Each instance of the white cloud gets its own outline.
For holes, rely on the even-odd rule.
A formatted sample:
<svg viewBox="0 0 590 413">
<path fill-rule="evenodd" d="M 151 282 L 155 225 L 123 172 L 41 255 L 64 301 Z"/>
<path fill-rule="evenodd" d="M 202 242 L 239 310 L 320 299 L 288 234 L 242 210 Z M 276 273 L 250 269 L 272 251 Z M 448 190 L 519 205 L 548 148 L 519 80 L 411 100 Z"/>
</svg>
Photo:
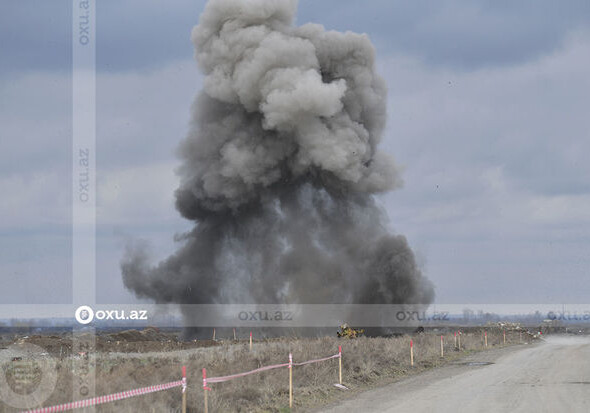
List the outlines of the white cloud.
<svg viewBox="0 0 590 413">
<path fill-rule="evenodd" d="M 383 144 L 406 168 L 405 187 L 383 198 L 395 228 L 406 235 L 425 259 L 427 274 L 438 284 L 439 300 L 477 301 L 519 296 L 512 286 L 528 287 L 527 293 L 534 297 L 574 300 L 588 293 L 582 289 L 571 292 L 571 284 L 587 285 L 590 220 L 590 163 L 585 159 L 590 151 L 588 106 L 590 93 L 590 33 L 573 33 L 562 49 L 528 62 L 469 71 L 452 69 L 405 56 L 383 57 L 377 50 L 383 73 L 391 87 L 389 132 Z M 99 242 L 100 272 L 109 285 L 101 290 L 106 298 L 119 288 L 118 262 L 121 240 L 112 230 L 138 237 L 148 235 L 159 250 L 170 251 L 173 232 L 188 225 L 173 208 L 173 192 L 177 185 L 173 153 L 188 125 L 190 103 L 201 86 L 194 61 L 183 59 L 151 71 L 98 74 L 98 219 L 103 238 Z M 63 226 L 66 233 L 70 217 L 71 88 L 68 74 L 31 73 L 1 80 L 0 153 L 0 231 L 44 230 L 45 225 Z M 36 237 L 35 248 L 20 261 L 0 261 L 0 275 L 33 283 L 49 262 L 53 274 L 69 268 L 70 252 L 62 236 Z M 28 240 L 15 244 L 8 236 L 3 238 L 4 259 L 23 249 Z M 555 273 L 572 282 L 567 284 L 556 281 Z M 50 249 L 59 237 L 61 248 Z M 51 251 L 51 257 L 44 255 L 38 251 Z M 28 269 L 22 276 L 18 268 Z"/>
<path fill-rule="evenodd" d="M 71 90 L 69 77 L 58 73 L 42 73 L 36 72 L 8 78 L 0 78 L 0 93 L 2 97 L 0 101 L 0 175 L 23 173 L 49 168 L 54 169 L 56 164 L 69 163 L 71 140 Z"/>
<path fill-rule="evenodd" d="M 525 63 L 468 71 L 455 71 L 448 68 L 432 66 L 406 56 L 395 56 L 382 61 L 381 69 L 390 87 L 389 124 L 384 145 L 405 167 L 405 187 L 383 198 L 394 228 L 407 235 L 411 242 L 426 259 L 425 270 L 438 287 L 439 301 L 509 299 L 568 300 L 584 299 L 570 291 L 571 283 L 561 285 L 552 281 L 556 273 L 580 283 L 586 281 L 590 257 L 579 252 L 589 248 L 590 219 L 590 164 L 585 160 L 590 150 L 590 119 L 587 115 L 590 92 L 590 32 L 577 32 L 570 35 L 562 50 Z M 526 286 L 528 291 L 514 291 Z"/>
<path fill-rule="evenodd" d="M 97 78 L 97 141 L 99 153 L 99 168 L 131 166 L 148 162 L 161 162 L 176 158 L 174 154 L 179 142 L 186 134 L 190 118 L 190 108 L 193 100 L 200 88 L 201 77 L 193 60 L 183 60 L 174 62 L 158 70 L 138 73 L 100 73 Z"/>
<path fill-rule="evenodd" d="M 71 188 L 68 182 L 64 182 L 63 176 L 57 172 L 41 170 L 25 174 L 15 174 L 0 176 L 0 191 L 3 195 L 0 199 L 0 231 L 14 229 L 29 230 L 36 227 L 55 226 L 67 226 L 71 218 L 68 207 L 69 195 Z"/>
<path fill-rule="evenodd" d="M 537 196 L 529 200 L 530 215 L 532 220 L 537 221 L 542 224 L 575 224 L 579 225 L 586 224 L 590 224 L 590 194 L 584 194 L 580 195 Z"/>
<path fill-rule="evenodd" d="M 98 194 L 105 197 L 101 212 L 110 221 L 121 221 L 128 218 L 128 206 L 123 207 L 120 202 L 129 202 L 129 196 L 146 197 L 146 191 L 164 191 L 159 198 L 154 196 L 143 206 L 152 212 L 159 207 L 161 214 L 152 215 L 152 219 L 168 219 L 171 211 L 169 202 L 176 183 L 173 173 L 176 147 L 185 134 L 189 120 L 189 107 L 201 81 L 193 61 L 182 61 L 172 63 L 155 71 L 130 74 L 103 74 L 98 76 L 97 93 L 98 130 L 97 135 L 97 178 L 102 184 Z M 0 83 L 0 92 L 4 94 L 0 122 L 3 139 L 0 145 L 0 192 L 5 195 L 0 200 L 0 228 L 11 226 L 33 227 L 47 224 L 64 225 L 70 223 L 71 175 L 71 80 L 68 74 L 29 73 Z M 117 194 L 115 185 L 123 186 L 126 193 Z"/>
<path fill-rule="evenodd" d="M 119 279 L 118 262 L 123 251 L 120 234 L 152 237 L 156 245 L 170 247 L 174 232 L 186 228 L 186 221 L 181 220 L 173 205 L 173 192 L 178 183 L 174 175 L 176 161 L 173 153 L 188 125 L 190 104 L 198 89 L 199 78 L 193 61 L 174 62 L 155 71 L 130 74 L 101 74 L 98 78 L 97 185 L 98 272 L 99 290 L 105 292 L 102 297 L 130 300 L 129 295 L 122 290 L 122 284 L 112 282 Z M 72 183 L 71 178 L 71 80 L 68 74 L 34 72 L 9 79 L 0 79 L 0 91 L 3 95 L 0 129 L 0 238 L 2 253 L 0 257 L 0 276 L 4 281 L 19 280 L 8 297 L 0 295 L 0 299 L 25 302 L 70 300 L 71 250 L 70 236 Z M 31 284 L 43 287 L 34 293 L 29 292 Z M 100 260 L 106 257 L 110 261 L 104 265 Z M 52 291 L 43 288 L 50 283 Z"/>
<path fill-rule="evenodd" d="M 132 166 L 114 169 L 100 173 L 98 185 L 97 217 L 101 225 L 152 225 L 157 223 L 176 220 L 179 216 L 174 207 L 173 191 L 178 187 L 178 180 L 173 171 L 177 165 L 174 161 L 138 166 Z"/>
</svg>

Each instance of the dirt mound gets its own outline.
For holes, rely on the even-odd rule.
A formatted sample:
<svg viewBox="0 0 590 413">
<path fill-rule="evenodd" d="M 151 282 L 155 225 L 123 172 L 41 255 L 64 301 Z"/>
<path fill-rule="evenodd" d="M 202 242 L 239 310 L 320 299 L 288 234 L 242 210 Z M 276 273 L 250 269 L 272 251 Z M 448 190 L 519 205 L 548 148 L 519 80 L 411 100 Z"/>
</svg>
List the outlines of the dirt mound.
<svg viewBox="0 0 590 413">
<path fill-rule="evenodd" d="M 11 343 L 30 343 L 38 346 L 46 353 L 56 357 L 64 358 L 81 352 L 80 345 L 74 346 L 75 341 L 88 344 L 97 352 L 119 352 L 128 353 L 161 352 L 222 345 L 224 341 L 203 340 L 183 341 L 179 340 L 180 331 L 163 331 L 154 327 L 148 327 L 142 330 L 132 329 L 116 332 L 99 332 L 95 334 L 88 332 L 77 333 L 75 339 L 71 332 L 65 332 L 59 335 L 52 334 L 46 335 L 20 335 L 5 341 L 0 348 L 6 347 Z"/>
<path fill-rule="evenodd" d="M 153 327 L 148 327 L 141 331 L 133 329 L 123 331 L 116 333 L 109 334 L 106 338 L 111 341 L 133 342 L 137 342 L 154 341 L 160 342 L 177 341 L 176 337 L 172 335 L 163 333 L 157 329 Z"/>
<path fill-rule="evenodd" d="M 54 335 L 33 335 L 29 336 L 20 337 L 14 341 L 18 344 L 28 343 L 35 345 L 41 348 L 50 354 L 67 354 L 71 352 L 72 345 L 71 340 L 71 335 L 66 337 Z"/>
</svg>

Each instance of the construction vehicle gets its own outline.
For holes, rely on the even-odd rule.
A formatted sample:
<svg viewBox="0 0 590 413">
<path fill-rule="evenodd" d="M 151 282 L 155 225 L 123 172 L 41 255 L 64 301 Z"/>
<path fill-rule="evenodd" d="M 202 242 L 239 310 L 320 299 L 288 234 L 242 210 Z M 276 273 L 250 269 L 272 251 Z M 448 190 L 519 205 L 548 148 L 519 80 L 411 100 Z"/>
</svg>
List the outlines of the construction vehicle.
<svg viewBox="0 0 590 413">
<path fill-rule="evenodd" d="M 356 329 L 349 326 L 349 325 L 345 323 L 340 326 L 339 332 L 338 330 L 337 332 L 337 336 L 340 337 L 350 338 L 351 339 L 359 337 L 363 335 L 364 331 L 363 329 Z"/>
</svg>

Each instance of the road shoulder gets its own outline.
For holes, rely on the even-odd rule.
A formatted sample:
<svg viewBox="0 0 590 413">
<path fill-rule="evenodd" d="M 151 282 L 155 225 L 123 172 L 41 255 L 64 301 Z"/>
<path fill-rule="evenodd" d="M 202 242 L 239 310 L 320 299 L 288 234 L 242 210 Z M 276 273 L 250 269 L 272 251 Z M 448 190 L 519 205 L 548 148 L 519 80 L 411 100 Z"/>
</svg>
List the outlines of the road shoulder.
<svg viewBox="0 0 590 413">
<path fill-rule="evenodd" d="M 539 343 L 505 346 L 483 351 L 477 351 L 457 358 L 442 366 L 434 368 L 415 374 L 403 376 L 391 382 L 382 384 L 373 389 L 357 391 L 351 391 L 338 401 L 307 411 L 315 413 L 328 413 L 344 411 L 357 411 L 371 401 L 389 398 L 395 398 L 396 394 L 404 394 L 417 388 L 434 385 L 441 380 L 449 380 L 458 375 L 477 369 L 483 368 L 487 365 L 494 364 L 499 360 L 517 352 L 539 345 Z"/>
</svg>

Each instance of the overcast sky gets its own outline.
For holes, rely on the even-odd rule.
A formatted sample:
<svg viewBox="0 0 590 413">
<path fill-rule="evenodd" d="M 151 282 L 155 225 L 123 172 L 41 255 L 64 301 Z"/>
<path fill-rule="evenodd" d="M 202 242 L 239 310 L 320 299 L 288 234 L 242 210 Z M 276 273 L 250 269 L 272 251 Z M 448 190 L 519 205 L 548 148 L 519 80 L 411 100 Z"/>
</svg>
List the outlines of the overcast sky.
<svg viewBox="0 0 590 413">
<path fill-rule="evenodd" d="M 407 235 L 426 275 L 434 281 L 438 303 L 586 303 L 590 294 L 590 54 L 590 1 L 484 1 L 300 0 L 298 23 L 315 22 L 334 30 L 367 32 L 376 46 L 379 71 L 389 85 L 389 116 L 383 146 L 404 168 L 404 187 L 380 198 L 395 232 Z M 149 241 L 156 262 L 175 250 L 174 235 L 192 227 L 173 208 L 173 192 L 177 185 L 175 148 L 187 132 L 190 106 L 202 82 L 193 58 L 190 32 L 204 6 L 204 1 L 100 0 L 97 6 L 97 154 L 98 168 L 97 301 L 104 303 L 128 303 L 136 301 L 122 286 L 119 264 L 125 243 L 132 238 Z M 71 1 L 21 0 L 0 2 L 0 303 L 67 303 L 71 301 L 71 203 L 71 93 Z"/>
</svg>

